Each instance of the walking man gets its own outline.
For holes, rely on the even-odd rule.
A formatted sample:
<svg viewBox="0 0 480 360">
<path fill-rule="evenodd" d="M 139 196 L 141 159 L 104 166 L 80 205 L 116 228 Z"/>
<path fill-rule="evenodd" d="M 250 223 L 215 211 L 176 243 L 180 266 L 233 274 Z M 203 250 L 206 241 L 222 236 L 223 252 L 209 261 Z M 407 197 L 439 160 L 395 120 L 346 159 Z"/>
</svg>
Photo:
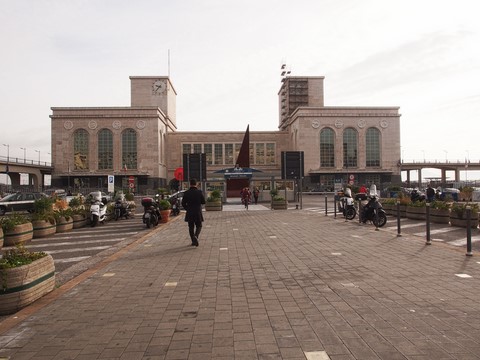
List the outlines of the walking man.
<svg viewBox="0 0 480 360">
<path fill-rule="evenodd" d="M 182 205 L 186 211 L 185 221 L 188 223 L 189 233 L 192 242 L 191 246 L 198 246 L 199 244 L 198 240 L 202 227 L 203 218 L 202 211 L 202 204 L 205 204 L 205 199 L 202 191 L 197 188 L 197 184 L 196 179 L 190 179 L 190 188 L 184 194 L 182 200 Z"/>
</svg>

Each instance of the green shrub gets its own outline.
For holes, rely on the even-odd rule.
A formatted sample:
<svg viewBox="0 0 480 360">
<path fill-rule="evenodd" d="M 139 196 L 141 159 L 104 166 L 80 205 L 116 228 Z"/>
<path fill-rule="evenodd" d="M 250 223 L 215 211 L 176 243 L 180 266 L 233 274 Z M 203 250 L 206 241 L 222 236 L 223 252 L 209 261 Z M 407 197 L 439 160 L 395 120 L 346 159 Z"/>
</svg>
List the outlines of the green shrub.
<svg viewBox="0 0 480 360">
<path fill-rule="evenodd" d="M 160 210 L 169 210 L 171 207 L 171 205 L 169 201 L 165 199 L 163 199 L 159 201 L 159 206 Z"/>
<path fill-rule="evenodd" d="M 464 219 L 465 216 L 466 218 L 466 207 L 469 206 L 471 207 L 471 218 L 477 217 L 478 215 L 478 204 L 476 203 L 454 203 L 451 208 L 451 212 L 456 214 L 459 219 Z"/>
<path fill-rule="evenodd" d="M 4 234 L 12 230 L 17 225 L 25 224 L 30 222 L 30 219 L 26 216 L 22 214 L 15 212 L 8 216 L 3 216 L 0 220 L 1 226 L 3 230 Z"/>
<path fill-rule="evenodd" d="M 2 258 L 0 260 L 0 270 L 11 268 L 14 268 L 29 264 L 36 260 L 47 256 L 47 253 L 43 252 L 31 252 L 24 247 L 23 244 L 18 244 L 15 248 L 5 251 Z"/>
</svg>

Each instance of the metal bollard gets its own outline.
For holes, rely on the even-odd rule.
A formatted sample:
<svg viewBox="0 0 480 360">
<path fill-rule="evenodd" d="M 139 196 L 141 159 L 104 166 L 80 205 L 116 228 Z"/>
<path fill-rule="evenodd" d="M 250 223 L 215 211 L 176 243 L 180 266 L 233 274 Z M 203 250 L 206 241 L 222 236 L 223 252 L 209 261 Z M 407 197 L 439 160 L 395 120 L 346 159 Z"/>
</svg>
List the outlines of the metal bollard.
<svg viewBox="0 0 480 360">
<path fill-rule="evenodd" d="M 472 250 L 471 231 L 471 206 L 466 206 L 467 227 L 467 251 L 466 256 L 473 256 Z"/>
<path fill-rule="evenodd" d="M 345 199 L 342 199 L 342 203 L 343 215 L 345 219 L 345 223 L 346 222 L 348 221 L 346 217 L 346 203 Z"/>
<path fill-rule="evenodd" d="M 426 245 L 431 245 L 430 226 L 430 203 L 426 203 L 426 241 Z"/>
<path fill-rule="evenodd" d="M 335 197 L 334 198 L 334 218 L 338 217 L 337 216 L 337 201 Z"/>
<path fill-rule="evenodd" d="M 358 200 L 358 210 L 359 224 L 361 224 L 362 223 L 363 209 L 362 205 L 361 200 Z"/>
<path fill-rule="evenodd" d="M 325 216 L 329 215 L 328 214 L 328 197 L 329 196 L 325 195 Z"/>
<path fill-rule="evenodd" d="M 396 204 L 397 212 L 397 237 L 401 237 L 401 224 L 400 217 L 401 219 L 400 212 L 400 201 L 397 200 Z"/>
<path fill-rule="evenodd" d="M 379 218 L 378 220 L 378 205 L 379 204 L 375 203 L 375 221 L 376 219 L 375 224 L 375 231 L 379 231 L 378 222 Z"/>
</svg>

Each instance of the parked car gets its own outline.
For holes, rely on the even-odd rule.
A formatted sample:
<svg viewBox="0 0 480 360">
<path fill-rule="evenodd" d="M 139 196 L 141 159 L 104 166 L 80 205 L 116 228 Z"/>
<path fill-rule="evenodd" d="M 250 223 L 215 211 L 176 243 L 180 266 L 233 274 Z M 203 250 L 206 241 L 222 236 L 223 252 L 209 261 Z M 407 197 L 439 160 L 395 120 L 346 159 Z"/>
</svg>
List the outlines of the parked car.
<svg viewBox="0 0 480 360">
<path fill-rule="evenodd" d="M 106 203 L 105 204 L 111 201 L 112 201 L 112 196 L 104 192 L 101 192 L 101 196 L 102 202 Z M 90 192 L 87 196 L 87 201 L 91 200 L 97 192 Z"/>
<path fill-rule="evenodd" d="M 4 215 L 6 212 L 19 211 L 24 211 L 33 212 L 34 208 L 34 204 L 35 200 L 39 199 L 46 196 L 44 193 L 35 192 L 23 193 L 19 192 L 17 193 L 8 195 L 0 200 L 0 215 Z"/>
</svg>

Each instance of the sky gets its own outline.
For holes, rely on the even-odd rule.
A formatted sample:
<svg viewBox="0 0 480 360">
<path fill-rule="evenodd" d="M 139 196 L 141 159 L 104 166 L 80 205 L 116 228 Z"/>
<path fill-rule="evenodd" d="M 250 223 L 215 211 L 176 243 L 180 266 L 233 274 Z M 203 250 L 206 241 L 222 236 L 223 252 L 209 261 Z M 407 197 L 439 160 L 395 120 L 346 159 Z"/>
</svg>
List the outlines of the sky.
<svg viewBox="0 0 480 360">
<path fill-rule="evenodd" d="M 50 162 L 50 107 L 130 106 L 130 76 L 169 76 L 177 93 L 177 125 L 179 131 L 244 131 L 249 124 L 251 131 L 278 130 L 278 92 L 281 84 L 280 67 L 284 62 L 293 76 L 325 76 L 325 106 L 399 106 L 401 115 L 401 150 L 404 161 L 419 160 L 480 161 L 480 149 L 477 145 L 480 134 L 480 28 L 478 0 L 461 0 L 454 2 L 443 0 L 245 0 L 241 1 L 219 0 L 0 0 L 0 145 L 0 155 L 31 159 Z"/>
</svg>

